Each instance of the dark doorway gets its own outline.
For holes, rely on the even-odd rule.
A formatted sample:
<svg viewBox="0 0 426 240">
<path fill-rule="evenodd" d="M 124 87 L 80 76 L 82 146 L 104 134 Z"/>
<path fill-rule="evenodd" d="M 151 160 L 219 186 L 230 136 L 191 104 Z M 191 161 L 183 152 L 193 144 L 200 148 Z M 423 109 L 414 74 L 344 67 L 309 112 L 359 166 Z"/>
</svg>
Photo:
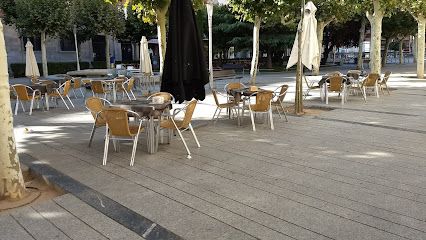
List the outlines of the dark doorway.
<svg viewBox="0 0 426 240">
<path fill-rule="evenodd" d="M 122 61 L 123 62 L 129 62 L 133 61 L 132 46 L 133 45 L 129 42 L 121 42 Z"/>
<path fill-rule="evenodd" d="M 105 53 L 105 49 L 106 45 L 105 36 L 97 35 L 93 38 L 92 39 L 92 44 L 94 57 L 94 61 L 105 61 L 106 58 Z"/>
</svg>

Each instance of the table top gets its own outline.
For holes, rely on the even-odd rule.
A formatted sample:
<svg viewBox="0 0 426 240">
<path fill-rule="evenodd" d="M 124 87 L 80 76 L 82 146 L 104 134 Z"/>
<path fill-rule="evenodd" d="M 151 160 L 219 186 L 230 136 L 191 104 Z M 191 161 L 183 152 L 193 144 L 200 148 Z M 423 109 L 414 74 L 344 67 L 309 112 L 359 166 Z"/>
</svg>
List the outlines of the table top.
<svg viewBox="0 0 426 240">
<path fill-rule="evenodd" d="M 164 102 L 163 104 L 155 104 L 150 100 L 134 100 L 130 101 L 126 100 L 120 100 L 115 103 L 112 104 L 111 107 L 118 107 L 136 112 L 142 116 L 149 117 L 153 116 L 156 117 L 160 116 L 163 111 L 167 108 L 171 107 L 171 101 Z"/>
<path fill-rule="evenodd" d="M 39 90 L 41 94 L 49 93 L 53 91 L 55 89 L 56 85 L 54 84 L 33 84 L 31 85 L 27 85 L 30 87 L 34 90 Z"/>
</svg>

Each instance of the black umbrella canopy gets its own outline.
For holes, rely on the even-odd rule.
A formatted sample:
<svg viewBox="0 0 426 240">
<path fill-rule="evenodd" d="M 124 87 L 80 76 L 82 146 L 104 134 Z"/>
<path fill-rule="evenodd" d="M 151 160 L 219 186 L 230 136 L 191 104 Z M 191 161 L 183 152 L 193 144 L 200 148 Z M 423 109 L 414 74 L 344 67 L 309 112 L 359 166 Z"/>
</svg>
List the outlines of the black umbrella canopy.
<svg viewBox="0 0 426 240">
<path fill-rule="evenodd" d="M 195 16 L 191 0 L 172 0 L 169 9 L 169 26 L 167 46 L 161 87 L 161 91 L 168 92 L 172 94 L 178 102 L 182 102 L 186 100 L 190 100 L 194 98 L 198 100 L 205 100 L 205 90 L 204 86 L 209 82 L 207 69 L 204 56 L 202 43 L 196 23 Z"/>
</svg>

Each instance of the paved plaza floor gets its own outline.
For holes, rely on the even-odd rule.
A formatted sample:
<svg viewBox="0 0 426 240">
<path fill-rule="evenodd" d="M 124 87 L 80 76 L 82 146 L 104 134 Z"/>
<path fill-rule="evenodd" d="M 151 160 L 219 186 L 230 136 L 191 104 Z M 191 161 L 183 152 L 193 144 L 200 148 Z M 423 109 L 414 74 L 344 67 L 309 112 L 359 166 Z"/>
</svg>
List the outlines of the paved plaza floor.
<svg viewBox="0 0 426 240">
<path fill-rule="evenodd" d="M 221 239 L 237 240 L 262 239 L 347 239 L 378 240 L 409 239 L 426 240 L 426 81 L 414 78 L 414 66 L 397 67 L 391 64 L 393 74 L 389 82 L 392 92 L 379 97 L 368 96 L 366 103 L 360 96 L 349 96 L 348 102 L 342 106 L 336 95 L 331 98 L 329 106 L 320 101 L 318 92 L 313 91 L 304 105 L 324 110 L 317 113 L 299 117 L 290 114 L 288 123 L 274 115 L 275 131 L 271 131 L 258 118 L 257 131 L 253 133 L 248 117 L 239 128 L 235 121 L 224 116 L 215 123 L 209 121 L 215 108 L 211 96 L 197 106 L 195 117 L 196 132 L 202 146 L 198 149 L 189 132 L 183 133 L 193 154 L 192 159 L 187 159 L 182 143 L 176 136 L 170 144 L 161 144 L 157 154 L 148 155 L 142 135 L 134 166 L 129 166 L 131 146 L 124 143 L 119 153 L 110 151 L 107 166 L 102 166 L 105 129 L 101 128 L 96 134 L 91 149 L 87 146 L 93 119 L 84 108 L 82 100 L 75 100 L 77 108 L 68 112 L 62 105 L 47 112 L 36 110 L 32 116 L 20 112 L 14 119 L 16 137 L 21 155 L 21 161 L 48 177 L 66 190 L 67 194 L 38 205 L 0 214 L 0 239 L 185 239 L 198 240 Z M 294 73 L 260 73 L 259 84 L 271 90 L 283 83 L 291 85 L 286 101 L 291 106 L 294 96 Z"/>
</svg>

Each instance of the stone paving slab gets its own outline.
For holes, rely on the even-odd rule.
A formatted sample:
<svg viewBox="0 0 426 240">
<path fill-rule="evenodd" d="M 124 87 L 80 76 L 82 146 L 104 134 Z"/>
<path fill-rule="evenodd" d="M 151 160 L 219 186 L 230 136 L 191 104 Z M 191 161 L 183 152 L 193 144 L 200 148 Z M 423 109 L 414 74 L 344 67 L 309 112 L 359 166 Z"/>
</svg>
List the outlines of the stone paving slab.
<svg viewBox="0 0 426 240">
<path fill-rule="evenodd" d="M 348 102 L 342 106 L 337 98 L 331 100 L 328 106 L 320 102 L 316 93 L 305 102 L 309 105 L 330 108 L 335 110 L 321 112 L 318 116 L 290 117 L 288 123 L 275 117 L 275 131 L 271 131 L 263 124 L 258 123 L 258 132 L 252 132 L 249 120 L 245 118 L 241 127 L 237 127 L 235 121 L 223 118 L 214 124 L 205 120 L 210 118 L 214 109 L 211 97 L 197 107 L 195 118 L 204 125 L 195 129 L 202 146 L 198 150 L 190 134 L 184 133 L 194 157 L 188 161 L 180 139 L 176 138 L 169 144 L 159 146 L 159 152 L 154 155 L 146 154 L 142 142 L 138 149 L 134 168 L 128 166 L 131 146 L 124 143 L 119 153 L 109 152 L 107 166 L 101 166 L 104 128 L 96 133 L 92 149 L 86 147 L 92 120 L 88 113 L 83 111 L 81 100 L 77 101 L 78 109 L 68 112 L 58 108 L 47 112 L 35 111 L 32 117 L 18 115 L 15 120 L 19 149 L 132 210 L 158 223 L 186 239 L 412 239 L 426 239 L 426 225 L 424 217 L 426 213 L 426 172 L 424 160 L 426 149 L 421 147 L 426 139 L 425 84 L 414 79 L 402 78 L 396 73 L 389 83 L 396 90 L 378 99 L 370 96 L 366 103 L 358 96 L 351 96 Z M 280 81 L 291 81 L 290 75 L 267 74 L 260 79 L 260 83 L 271 89 L 279 85 Z M 26 127 L 30 127 L 32 132 L 25 134 L 21 131 Z M 75 216 L 82 220 L 86 215 L 82 213 Z M 84 221 L 93 228 L 95 222 Z"/>
<path fill-rule="evenodd" d="M 142 240 L 144 239 L 91 207 L 70 194 L 66 194 L 36 205 L 2 213 L 0 213 L 0 225 L 1 229 L 0 240 L 19 240 L 34 239 L 38 240 L 61 239 L 84 240 L 88 239 L 99 240 L 109 239 L 120 240 Z"/>
</svg>

